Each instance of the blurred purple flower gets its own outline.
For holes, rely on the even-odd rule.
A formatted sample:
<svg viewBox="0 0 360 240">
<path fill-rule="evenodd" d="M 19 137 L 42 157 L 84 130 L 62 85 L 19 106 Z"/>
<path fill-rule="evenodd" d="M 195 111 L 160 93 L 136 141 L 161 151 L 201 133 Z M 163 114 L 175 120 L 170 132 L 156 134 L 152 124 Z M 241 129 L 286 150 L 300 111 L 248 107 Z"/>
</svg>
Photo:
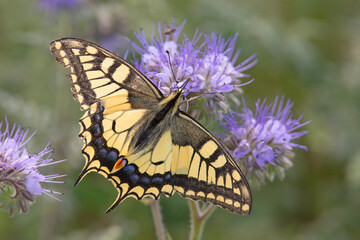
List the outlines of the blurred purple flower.
<svg viewBox="0 0 360 240">
<path fill-rule="evenodd" d="M 76 8 L 80 4 L 80 0 L 41 0 L 41 5 L 45 10 L 46 11 L 53 13 L 55 13 L 59 10 L 66 9 L 72 9 Z"/>
<path fill-rule="evenodd" d="M 20 124 L 17 128 L 15 123 L 10 131 L 7 121 L 6 122 L 5 130 L 2 132 L 2 123 L 0 123 L 0 208 L 9 211 L 9 215 L 13 215 L 16 211 L 20 212 L 26 212 L 34 200 L 34 195 L 40 195 L 43 193 L 61 201 L 51 194 L 62 194 L 44 188 L 39 184 L 44 182 L 51 183 L 64 183 L 61 181 L 56 181 L 55 179 L 66 176 L 57 174 L 51 175 L 44 175 L 39 172 L 38 168 L 44 166 L 55 164 L 65 160 L 53 161 L 55 160 L 50 158 L 53 151 L 48 144 L 41 152 L 29 155 L 25 146 L 25 145 L 35 133 L 26 139 L 29 130 L 24 131 Z"/>
<path fill-rule="evenodd" d="M 292 140 L 299 138 L 309 131 L 294 131 L 310 122 L 300 123 L 302 115 L 297 119 L 293 119 L 293 114 L 291 111 L 293 104 L 289 99 L 284 106 L 284 98 L 276 97 L 274 103 L 270 104 L 266 104 L 266 100 L 257 102 L 255 114 L 247 108 L 244 100 L 244 105 L 242 113 L 232 113 L 224 117 L 226 129 L 231 133 L 226 137 L 225 141 L 232 151 L 235 159 L 242 164 L 247 176 L 254 175 L 260 183 L 264 183 L 266 177 L 272 179 L 273 175 L 267 170 L 270 165 L 276 168 L 275 172 L 277 172 L 281 178 L 284 177 L 284 170 L 292 166 L 292 162 L 290 160 L 294 155 L 292 151 L 296 147 L 307 151 L 306 147 L 292 142 Z M 240 117 L 241 121 L 237 121 Z"/>
<path fill-rule="evenodd" d="M 115 33 L 101 38 L 100 41 L 99 45 L 108 50 L 114 53 L 116 53 L 120 52 L 124 49 L 126 49 L 129 47 L 129 43 L 128 42 L 121 34 Z"/>
</svg>

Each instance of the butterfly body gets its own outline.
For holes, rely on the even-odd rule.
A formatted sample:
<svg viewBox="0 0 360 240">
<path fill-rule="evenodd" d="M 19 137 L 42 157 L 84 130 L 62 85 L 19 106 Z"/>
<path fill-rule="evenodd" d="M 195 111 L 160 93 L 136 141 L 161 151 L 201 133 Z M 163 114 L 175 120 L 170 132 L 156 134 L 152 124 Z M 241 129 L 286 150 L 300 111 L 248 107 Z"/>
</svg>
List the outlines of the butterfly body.
<svg viewBox="0 0 360 240">
<path fill-rule="evenodd" d="M 111 181 L 118 191 L 118 197 L 108 211 L 112 209 L 127 197 L 131 196 L 137 199 L 141 199 L 146 196 L 158 199 L 161 193 L 171 197 L 177 191 L 182 197 L 213 203 L 238 214 L 249 214 L 251 210 L 251 194 L 249 186 L 240 169 L 220 142 L 200 124 L 184 112 L 179 109 L 183 97 L 183 89 L 178 90 L 165 97 L 150 80 L 124 60 L 110 52 L 94 44 L 81 39 L 63 38 L 54 41 L 50 44 L 50 48 L 56 59 L 66 67 L 71 67 L 71 88 L 75 100 L 81 103 L 81 109 L 86 111 L 80 121 L 81 128 L 80 135 L 84 142 L 83 153 L 86 163 L 78 179 L 76 184 L 89 172 L 94 171 L 103 175 Z"/>
</svg>

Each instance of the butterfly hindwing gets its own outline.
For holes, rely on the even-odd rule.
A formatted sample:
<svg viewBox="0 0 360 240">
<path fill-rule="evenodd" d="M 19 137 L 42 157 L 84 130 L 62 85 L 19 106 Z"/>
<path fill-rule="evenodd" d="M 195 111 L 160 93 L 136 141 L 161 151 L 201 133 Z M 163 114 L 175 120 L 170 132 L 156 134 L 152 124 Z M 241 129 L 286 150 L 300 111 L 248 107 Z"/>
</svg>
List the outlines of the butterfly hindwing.
<svg viewBox="0 0 360 240">
<path fill-rule="evenodd" d="M 158 141 L 154 144 L 149 143 L 149 147 L 135 154 L 130 154 L 126 159 L 126 166 L 117 171 L 110 173 L 107 171 L 105 176 L 110 179 L 118 190 L 119 194 L 117 199 L 108 211 L 112 209 L 127 197 L 133 197 L 137 199 L 141 199 L 147 196 L 157 200 L 162 192 L 168 197 L 173 195 L 175 191 L 184 197 L 199 201 L 209 202 L 220 206 L 230 211 L 240 214 L 249 214 L 251 210 L 251 194 L 249 186 L 244 176 L 237 165 L 226 150 L 209 132 L 193 119 L 185 113 L 179 112 L 172 120 L 170 126 L 163 131 Z"/>
<path fill-rule="evenodd" d="M 251 194 L 249 186 L 244 176 L 237 165 L 223 146 L 208 131 L 192 118 L 183 112 L 179 112 L 173 119 L 171 126 L 172 130 L 173 155 L 171 171 L 175 190 L 182 196 L 190 199 L 213 203 L 233 212 L 241 214 L 249 214 L 251 210 Z"/>
</svg>

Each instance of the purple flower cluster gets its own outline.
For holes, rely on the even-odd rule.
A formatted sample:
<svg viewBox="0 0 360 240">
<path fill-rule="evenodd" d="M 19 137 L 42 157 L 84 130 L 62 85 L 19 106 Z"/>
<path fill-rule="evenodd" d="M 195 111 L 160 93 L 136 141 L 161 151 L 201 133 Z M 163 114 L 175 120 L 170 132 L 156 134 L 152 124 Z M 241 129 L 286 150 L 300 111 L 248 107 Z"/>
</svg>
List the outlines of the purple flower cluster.
<svg viewBox="0 0 360 240">
<path fill-rule="evenodd" d="M 133 54 L 136 60 L 136 54 L 140 54 L 140 61 L 134 61 L 135 66 L 142 72 L 166 95 L 178 89 L 186 81 L 190 79 L 184 91 L 187 99 L 200 98 L 197 102 L 191 100 L 188 112 L 199 121 L 205 116 L 215 121 L 223 121 L 230 134 L 224 139 L 234 156 L 242 166 L 247 176 L 253 176 L 257 182 L 264 183 L 266 178 L 273 179 L 275 173 L 282 178 L 286 168 L 292 166 L 293 148 L 298 148 L 306 150 L 307 147 L 291 142 L 307 133 L 307 131 L 295 131 L 310 122 L 300 123 L 301 116 L 297 119 L 292 119 L 293 115 L 291 111 L 292 103 L 276 97 L 274 103 L 268 105 L 265 101 L 256 103 L 256 109 L 255 114 L 245 106 L 245 100 L 242 113 L 231 112 L 228 99 L 233 100 L 238 107 L 242 91 L 240 87 L 242 78 L 250 76 L 243 72 L 255 65 L 257 61 L 254 54 L 239 64 L 236 64 L 240 51 L 235 49 L 237 35 L 226 40 L 222 36 L 214 34 L 202 34 L 196 31 L 192 40 L 185 35 L 181 43 L 179 39 L 185 22 L 178 26 L 173 22 L 170 26 L 158 24 L 157 35 L 153 29 L 150 41 L 146 38 L 144 31 L 135 34 L 140 44 L 131 42 L 135 50 Z"/>
<path fill-rule="evenodd" d="M 254 114 L 245 104 L 241 113 L 232 113 L 224 117 L 226 129 L 231 133 L 226 137 L 225 141 L 232 151 L 235 159 L 242 164 L 247 176 L 255 176 L 260 183 L 264 183 L 265 176 L 272 180 L 273 176 L 268 168 L 273 166 L 281 178 L 284 177 L 284 170 L 292 165 L 291 159 L 294 155 L 292 151 L 294 147 L 306 150 L 306 147 L 292 142 L 292 140 L 299 138 L 309 131 L 295 131 L 299 128 L 311 122 L 300 123 L 301 117 L 294 119 L 291 110 L 293 104 L 289 99 L 284 105 L 284 98 L 276 97 L 274 103 L 268 105 L 265 100 L 260 103 L 260 99 L 256 104 L 256 110 Z"/>
<path fill-rule="evenodd" d="M 38 168 L 44 166 L 55 164 L 64 161 L 64 160 L 55 161 L 50 158 L 52 150 L 48 144 L 41 152 L 29 155 L 25 145 L 35 133 L 26 139 L 29 130 L 24 131 L 20 124 L 17 128 L 15 123 L 11 130 L 6 120 L 5 130 L 2 132 L 2 123 L 0 123 L 0 208 L 9 211 L 10 216 L 17 212 L 26 212 L 34 200 L 34 195 L 40 195 L 43 193 L 61 201 L 51 194 L 62 194 L 44 188 L 39 184 L 44 182 L 51 183 L 64 183 L 61 181 L 56 181 L 56 179 L 65 176 L 57 174 L 49 175 L 44 175 L 39 172 Z"/>
<path fill-rule="evenodd" d="M 170 27 L 166 25 L 162 28 L 160 22 L 158 26 L 158 35 L 154 35 L 154 29 L 150 43 L 146 38 L 144 31 L 134 33 L 141 45 L 131 42 L 136 52 L 141 55 L 141 60 L 134 62 L 135 66 L 142 72 L 166 95 L 179 88 L 186 80 L 191 79 L 185 89 L 185 95 L 190 98 L 202 95 L 205 99 L 205 106 L 217 114 L 213 116 L 221 117 L 220 113 L 228 111 L 228 105 L 223 94 L 233 92 L 235 88 L 239 88 L 240 83 L 240 78 L 249 77 L 244 71 L 254 66 L 257 62 L 254 55 L 239 64 L 235 64 L 240 52 L 235 50 L 237 35 L 227 40 L 213 33 L 209 35 L 203 34 L 196 32 L 191 40 L 184 34 L 184 40 L 180 43 L 179 38 L 185 22 L 176 27 L 174 21 Z M 168 29 L 172 30 L 170 34 L 167 34 Z"/>
</svg>

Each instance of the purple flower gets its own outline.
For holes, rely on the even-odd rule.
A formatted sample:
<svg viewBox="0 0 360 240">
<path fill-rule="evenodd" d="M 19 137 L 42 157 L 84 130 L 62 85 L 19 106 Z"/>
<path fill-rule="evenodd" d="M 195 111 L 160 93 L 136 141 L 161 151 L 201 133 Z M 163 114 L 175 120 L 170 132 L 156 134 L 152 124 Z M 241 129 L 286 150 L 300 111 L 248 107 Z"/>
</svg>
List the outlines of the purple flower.
<svg viewBox="0 0 360 240">
<path fill-rule="evenodd" d="M 10 129 L 6 120 L 5 130 L 2 132 L 2 123 L 0 123 L 0 209 L 8 210 L 10 215 L 13 215 L 16 211 L 20 212 L 26 212 L 34 200 L 34 195 L 40 195 L 43 193 L 61 201 L 51 194 L 62 194 L 42 187 L 39 183 L 64 183 L 61 181 L 56 181 L 56 179 L 65 176 L 57 174 L 51 175 L 44 175 L 39 172 L 38 168 L 44 166 L 55 164 L 65 160 L 53 161 L 55 160 L 50 158 L 53 151 L 48 144 L 41 152 L 29 155 L 25 145 L 35 133 L 26 139 L 29 130 L 24 131 L 19 123 L 18 128 L 16 124 Z"/>
<path fill-rule="evenodd" d="M 184 34 L 184 40 L 180 43 L 179 38 L 185 22 L 178 26 L 173 22 L 171 26 L 166 25 L 162 28 L 160 22 L 158 25 L 158 32 L 157 36 L 153 31 L 150 43 L 146 38 L 144 31 L 135 34 L 140 44 L 132 42 L 135 52 L 141 55 L 141 60 L 134 62 L 135 66 L 142 72 L 166 95 L 179 88 L 186 80 L 191 79 L 185 89 L 185 95 L 189 99 L 200 96 L 205 97 L 204 106 L 214 112 L 213 116 L 220 118 L 222 117 L 222 112 L 227 112 L 229 108 L 223 93 L 230 93 L 239 88 L 241 83 L 240 78 L 249 77 L 249 75 L 242 73 L 257 63 L 254 55 L 239 64 L 235 64 L 240 52 L 235 50 L 236 36 L 227 40 L 215 34 L 208 35 L 196 32 L 191 40 Z M 172 30 L 170 34 L 167 34 L 169 28 Z"/>
<path fill-rule="evenodd" d="M 290 160 L 294 155 L 292 151 L 296 147 L 307 151 L 306 147 L 292 142 L 292 140 L 299 138 L 309 131 L 295 131 L 299 128 L 311 122 L 300 123 L 301 117 L 294 119 L 291 110 L 293 104 L 289 99 L 284 106 L 284 98 L 276 97 L 274 103 L 270 104 L 266 104 L 266 100 L 257 102 L 255 114 L 245 105 L 245 100 L 242 113 L 232 113 L 224 117 L 225 121 L 225 125 L 230 133 L 225 140 L 232 151 L 234 158 L 243 165 L 247 176 L 255 176 L 260 183 L 264 183 L 265 177 L 272 179 L 274 174 L 268 171 L 272 168 L 282 179 L 284 176 L 284 170 L 292 166 L 292 162 Z"/>
<path fill-rule="evenodd" d="M 150 43 L 147 40 L 144 31 L 138 33 L 134 33 L 141 45 L 141 47 L 132 42 L 135 51 L 141 55 L 141 60 L 134 62 L 136 67 L 148 77 L 165 95 L 169 95 L 174 89 L 178 87 L 177 84 L 184 82 L 193 72 L 192 66 L 193 59 L 197 54 L 193 48 L 186 52 L 188 53 L 185 57 L 184 50 L 180 44 L 176 43 L 185 23 L 184 23 L 176 28 L 174 22 L 170 28 L 176 29 L 170 34 L 166 34 L 163 38 L 163 32 L 160 22 L 158 25 L 158 37 L 156 37 L 153 31 Z M 192 47 L 190 43 L 183 47 Z M 165 25 L 164 31 L 169 27 Z M 190 84 L 187 88 L 189 89 Z"/>
<path fill-rule="evenodd" d="M 229 92 L 233 90 L 236 85 L 239 85 L 239 78 L 248 77 L 251 76 L 243 73 L 243 72 L 256 64 L 255 54 L 236 66 L 236 62 L 241 50 L 237 50 L 234 54 L 237 35 L 227 40 L 213 33 L 210 35 L 205 35 L 204 52 L 202 60 L 200 64 L 199 71 L 205 82 L 205 86 L 208 92 Z"/>
</svg>

